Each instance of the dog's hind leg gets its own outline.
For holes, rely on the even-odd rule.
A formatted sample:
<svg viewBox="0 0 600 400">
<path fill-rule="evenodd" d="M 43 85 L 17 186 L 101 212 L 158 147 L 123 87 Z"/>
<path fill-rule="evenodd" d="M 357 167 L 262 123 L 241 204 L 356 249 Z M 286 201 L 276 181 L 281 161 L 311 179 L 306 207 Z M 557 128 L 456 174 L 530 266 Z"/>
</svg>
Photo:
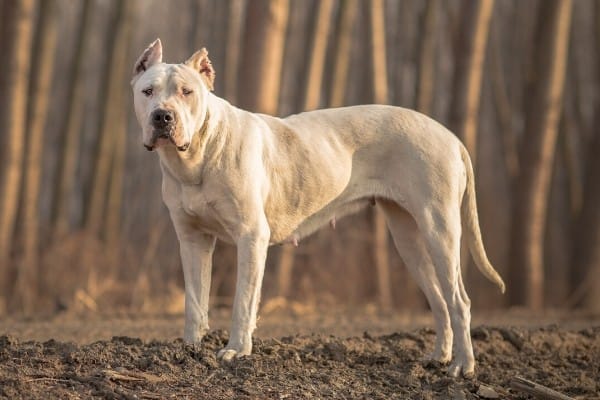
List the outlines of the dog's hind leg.
<svg viewBox="0 0 600 400">
<path fill-rule="evenodd" d="M 407 268 L 427 298 L 434 317 L 436 333 L 435 347 L 433 353 L 426 357 L 444 364 L 449 362 L 451 358 L 452 343 L 453 339 L 449 315 L 446 303 L 441 293 L 439 282 L 424 241 L 413 218 L 409 213 L 392 201 L 386 200 L 381 200 L 377 203 L 382 207 L 396 247 Z"/>
<path fill-rule="evenodd" d="M 462 372 L 463 376 L 470 377 L 474 375 L 474 359 L 470 333 L 470 301 L 463 286 L 460 267 L 460 247 L 461 231 L 460 204 L 451 202 L 436 207 L 436 202 L 432 201 L 426 209 L 421 209 L 420 215 L 416 219 L 419 229 L 422 234 L 435 269 L 440 288 L 448 308 L 454 339 L 453 345 L 454 359 L 448 370 L 449 375 L 458 376 Z"/>
</svg>

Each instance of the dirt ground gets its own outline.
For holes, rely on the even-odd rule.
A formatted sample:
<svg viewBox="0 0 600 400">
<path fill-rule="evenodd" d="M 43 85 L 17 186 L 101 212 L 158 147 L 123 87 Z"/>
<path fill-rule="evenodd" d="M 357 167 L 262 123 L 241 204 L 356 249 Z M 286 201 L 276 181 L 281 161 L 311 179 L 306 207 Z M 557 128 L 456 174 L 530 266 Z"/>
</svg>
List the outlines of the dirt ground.
<svg viewBox="0 0 600 400">
<path fill-rule="evenodd" d="M 0 397 L 12 399 L 85 398 L 132 399 L 200 398 L 213 399 L 295 399 L 299 398 L 374 399 L 380 398 L 423 399 L 532 398 L 510 386 L 511 379 L 520 376 L 575 398 L 587 399 L 600 398 L 600 316 L 554 312 L 536 314 L 514 311 L 508 313 L 474 312 L 472 335 L 477 364 L 475 378 L 471 380 L 447 378 L 444 366 L 420 361 L 432 349 L 434 337 L 430 316 L 404 313 L 380 313 L 371 309 L 319 311 L 291 307 L 263 313 L 256 336 L 253 354 L 229 364 L 216 361 L 216 352 L 227 342 L 228 311 L 216 310 L 212 316 L 214 330 L 198 345 L 185 345 L 180 338 L 183 325 L 182 316 L 82 315 L 63 315 L 42 319 L 0 319 Z"/>
</svg>

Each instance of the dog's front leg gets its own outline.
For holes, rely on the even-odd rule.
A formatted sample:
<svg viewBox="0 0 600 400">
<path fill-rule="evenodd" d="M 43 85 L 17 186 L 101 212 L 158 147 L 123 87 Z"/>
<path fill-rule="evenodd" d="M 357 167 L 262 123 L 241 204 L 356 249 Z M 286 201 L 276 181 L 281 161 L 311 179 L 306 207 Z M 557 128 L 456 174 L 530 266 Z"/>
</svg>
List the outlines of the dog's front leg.
<svg viewBox="0 0 600 400">
<path fill-rule="evenodd" d="M 252 349 L 252 333 L 256 326 L 257 311 L 260 298 L 260 294 L 270 233 L 265 222 L 264 227 L 250 233 L 241 235 L 237 244 L 238 253 L 236 290 L 234 300 L 231 334 L 227 346 L 218 352 L 218 358 L 228 361 L 236 357 L 250 354 Z"/>
<path fill-rule="evenodd" d="M 215 244 L 215 238 L 212 236 L 198 233 L 192 237 L 185 235 L 180 235 L 180 251 L 184 275 L 185 287 L 185 317 L 184 340 L 189 343 L 196 343 L 200 341 L 209 330 L 208 317 L 209 296 L 211 279 L 212 255 Z"/>
</svg>

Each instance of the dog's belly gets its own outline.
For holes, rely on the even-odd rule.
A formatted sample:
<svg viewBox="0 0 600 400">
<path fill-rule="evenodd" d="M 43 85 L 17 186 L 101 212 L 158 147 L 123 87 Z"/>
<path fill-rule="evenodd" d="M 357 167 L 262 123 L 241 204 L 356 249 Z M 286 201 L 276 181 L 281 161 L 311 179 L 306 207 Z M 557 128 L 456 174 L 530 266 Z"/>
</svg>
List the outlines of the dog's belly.
<svg viewBox="0 0 600 400">
<path fill-rule="evenodd" d="M 335 228 L 336 222 L 346 216 L 353 214 L 374 203 L 374 199 L 368 199 L 364 198 L 342 203 L 336 203 L 326 207 L 305 219 L 288 237 L 277 243 L 292 243 L 296 244 L 301 239 L 310 235 L 325 225 L 328 224 Z"/>
<path fill-rule="evenodd" d="M 334 160 L 333 166 L 322 163 L 316 168 L 301 166 L 294 166 L 287 169 L 302 171 L 302 184 L 287 184 L 291 189 L 283 191 L 284 195 L 271 202 L 265 209 L 271 229 L 271 243 L 294 242 L 313 233 L 324 225 L 356 212 L 373 203 L 378 198 L 386 198 L 404 206 L 407 191 L 406 186 L 413 178 L 403 179 L 410 166 L 402 165 L 402 153 L 407 151 L 398 137 L 390 135 L 382 140 L 373 140 L 349 152 L 326 156 L 327 160 Z"/>
<path fill-rule="evenodd" d="M 336 221 L 344 217 L 355 213 L 364 208 L 374 204 L 376 198 L 380 192 L 376 189 L 381 186 L 380 181 L 358 182 L 363 179 L 353 176 L 341 192 L 331 200 L 319 206 L 315 205 L 312 207 L 315 211 L 301 216 L 297 214 L 290 215 L 280 214 L 273 216 L 266 215 L 271 223 L 271 244 L 286 243 L 292 243 L 296 244 L 299 240 L 310 235 L 325 225 L 329 224 L 335 226 Z"/>
</svg>

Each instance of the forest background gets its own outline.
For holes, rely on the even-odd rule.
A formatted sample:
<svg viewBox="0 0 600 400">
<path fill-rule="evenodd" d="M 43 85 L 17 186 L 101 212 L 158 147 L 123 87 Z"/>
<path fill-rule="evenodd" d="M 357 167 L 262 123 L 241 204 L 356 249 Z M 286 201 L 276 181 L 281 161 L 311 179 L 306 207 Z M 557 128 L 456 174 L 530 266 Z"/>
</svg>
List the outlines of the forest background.
<svg viewBox="0 0 600 400">
<path fill-rule="evenodd" d="M 481 227 L 489 258 L 507 282 L 508 293 L 502 297 L 468 260 L 462 262 L 466 285 L 476 308 L 526 307 L 534 310 L 546 307 L 600 309 L 600 62 L 600 0 L 589 0 L 0 0 L 0 203 L 0 314 L 51 313 L 62 310 L 136 310 L 146 312 L 179 312 L 182 308 L 182 278 L 176 237 L 160 195 L 161 175 L 156 154 L 145 151 L 132 108 L 130 82 L 133 63 L 149 42 L 160 36 L 166 62 L 182 62 L 200 47 L 207 47 L 216 72 L 215 93 L 240 108 L 282 116 L 318 108 L 369 103 L 386 103 L 419 110 L 448 126 L 466 145 L 474 160 Z M 371 209 L 338 222 L 336 231 L 327 228 L 294 246 L 274 247 L 269 253 L 263 289 L 264 301 L 291 301 L 315 306 L 335 304 L 376 305 L 384 309 L 425 309 L 427 304 L 396 253 L 379 213 Z M 212 304 L 231 304 L 235 282 L 235 248 L 219 243 L 214 257 Z"/>
</svg>

